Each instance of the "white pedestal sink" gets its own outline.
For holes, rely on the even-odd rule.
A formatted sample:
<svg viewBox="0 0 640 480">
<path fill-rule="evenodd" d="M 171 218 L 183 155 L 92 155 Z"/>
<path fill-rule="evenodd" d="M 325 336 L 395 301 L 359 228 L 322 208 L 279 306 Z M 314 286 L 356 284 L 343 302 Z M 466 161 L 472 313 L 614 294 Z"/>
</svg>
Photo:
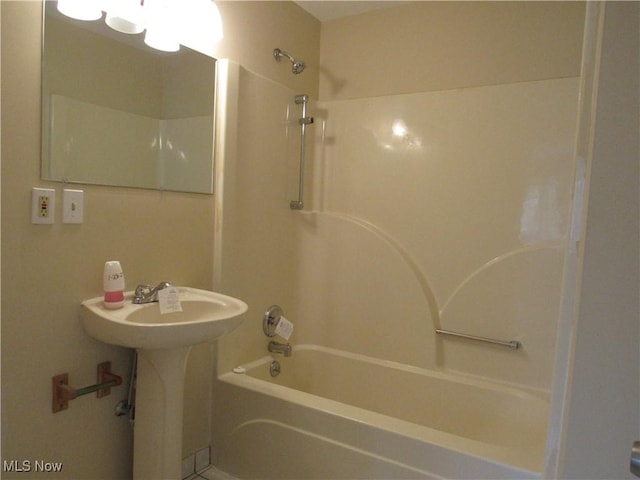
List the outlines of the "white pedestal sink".
<svg viewBox="0 0 640 480">
<path fill-rule="evenodd" d="M 213 341 L 237 327 L 243 320 L 242 316 L 248 308 L 245 303 L 237 299 L 213 292 L 185 287 L 178 287 L 183 312 L 161 314 L 158 303 L 139 305 L 132 304 L 133 292 L 125 294 L 125 306 L 117 310 L 104 309 L 102 296 L 82 302 L 81 316 L 85 330 L 92 337 L 107 343 L 137 349 L 138 355 L 136 397 L 136 416 L 134 430 L 134 479 L 180 479 L 182 458 L 182 426 L 184 381 L 186 360 L 191 346 L 200 343 Z"/>
</svg>

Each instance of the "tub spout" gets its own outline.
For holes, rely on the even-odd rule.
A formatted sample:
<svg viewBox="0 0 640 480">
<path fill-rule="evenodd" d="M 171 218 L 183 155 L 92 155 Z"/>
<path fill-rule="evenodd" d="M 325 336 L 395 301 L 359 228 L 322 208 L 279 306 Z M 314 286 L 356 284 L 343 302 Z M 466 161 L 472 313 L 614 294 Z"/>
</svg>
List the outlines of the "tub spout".
<svg viewBox="0 0 640 480">
<path fill-rule="evenodd" d="M 292 346 L 289 344 L 282 344 L 274 341 L 270 341 L 268 345 L 268 351 L 272 353 L 282 353 L 286 357 L 290 357 L 292 354 Z"/>
</svg>

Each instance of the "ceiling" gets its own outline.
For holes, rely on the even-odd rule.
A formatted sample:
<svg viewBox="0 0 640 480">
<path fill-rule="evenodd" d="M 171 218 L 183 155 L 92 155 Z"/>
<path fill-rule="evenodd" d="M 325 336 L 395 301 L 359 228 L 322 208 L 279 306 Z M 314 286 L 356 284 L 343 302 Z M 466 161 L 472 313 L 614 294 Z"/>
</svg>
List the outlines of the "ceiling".
<svg viewBox="0 0 640 480">
<path fill-rule="evenodd" d="M 297 0 L 297 4 L 319 20 L 324 21 L 347 16 L 359 14 L 368 11 L 386 7 L 393 5 L 397 5 L 399 1 L 385 1 L 377 0 L 371 1 L 359 0 L 353 1 L 331 0 L 324 0 L 320 1 L 312 0 Z"/>
</svg>

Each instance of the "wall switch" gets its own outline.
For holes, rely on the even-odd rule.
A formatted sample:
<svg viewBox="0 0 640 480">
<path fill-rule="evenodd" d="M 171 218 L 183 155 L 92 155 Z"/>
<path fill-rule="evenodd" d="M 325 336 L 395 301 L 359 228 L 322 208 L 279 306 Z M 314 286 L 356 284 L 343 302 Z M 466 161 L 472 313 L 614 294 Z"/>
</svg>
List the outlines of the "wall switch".
<svg viewBox="0 0 640 480">
<path fill-rule="evenodd" d="M 54 224 L 55 200 L 55 189 L 36 188 L 32 188 L 32 212 L 31 216 L 33 224 Z"/>
<path fill-rule="evenodd" d="M 83 212 L 84 208 L 83 201 L 83 191 L 79 190 L 63 189 L 63 204 L 62 223 L 77 224 L 83 223 Z"/>
</svg>

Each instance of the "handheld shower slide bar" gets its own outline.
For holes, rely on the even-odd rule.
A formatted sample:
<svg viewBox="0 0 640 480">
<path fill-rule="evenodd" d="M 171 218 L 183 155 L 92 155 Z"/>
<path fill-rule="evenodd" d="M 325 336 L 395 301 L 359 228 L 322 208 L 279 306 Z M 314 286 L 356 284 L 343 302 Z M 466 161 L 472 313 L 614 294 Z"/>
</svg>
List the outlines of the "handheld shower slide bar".
<svg viewBox="0 0 640 480">
<path fill-rule="evenodd" d="M 305 147 L 306 125 L 314 123 L 313 117 L 307 116 L 307 111 L 308 95 L 304 94 L 294 96 L 296 102 L 294 103 L 302 105 L 302 117 L 297 121 L 301 127 L 300 161 L 299 176 L 298 200 L 292 200 L 289 207 L 293 210 L 301 210 L 305 207 L 303 202 L 304 184 L 305 158 Z"/>
</svg>

